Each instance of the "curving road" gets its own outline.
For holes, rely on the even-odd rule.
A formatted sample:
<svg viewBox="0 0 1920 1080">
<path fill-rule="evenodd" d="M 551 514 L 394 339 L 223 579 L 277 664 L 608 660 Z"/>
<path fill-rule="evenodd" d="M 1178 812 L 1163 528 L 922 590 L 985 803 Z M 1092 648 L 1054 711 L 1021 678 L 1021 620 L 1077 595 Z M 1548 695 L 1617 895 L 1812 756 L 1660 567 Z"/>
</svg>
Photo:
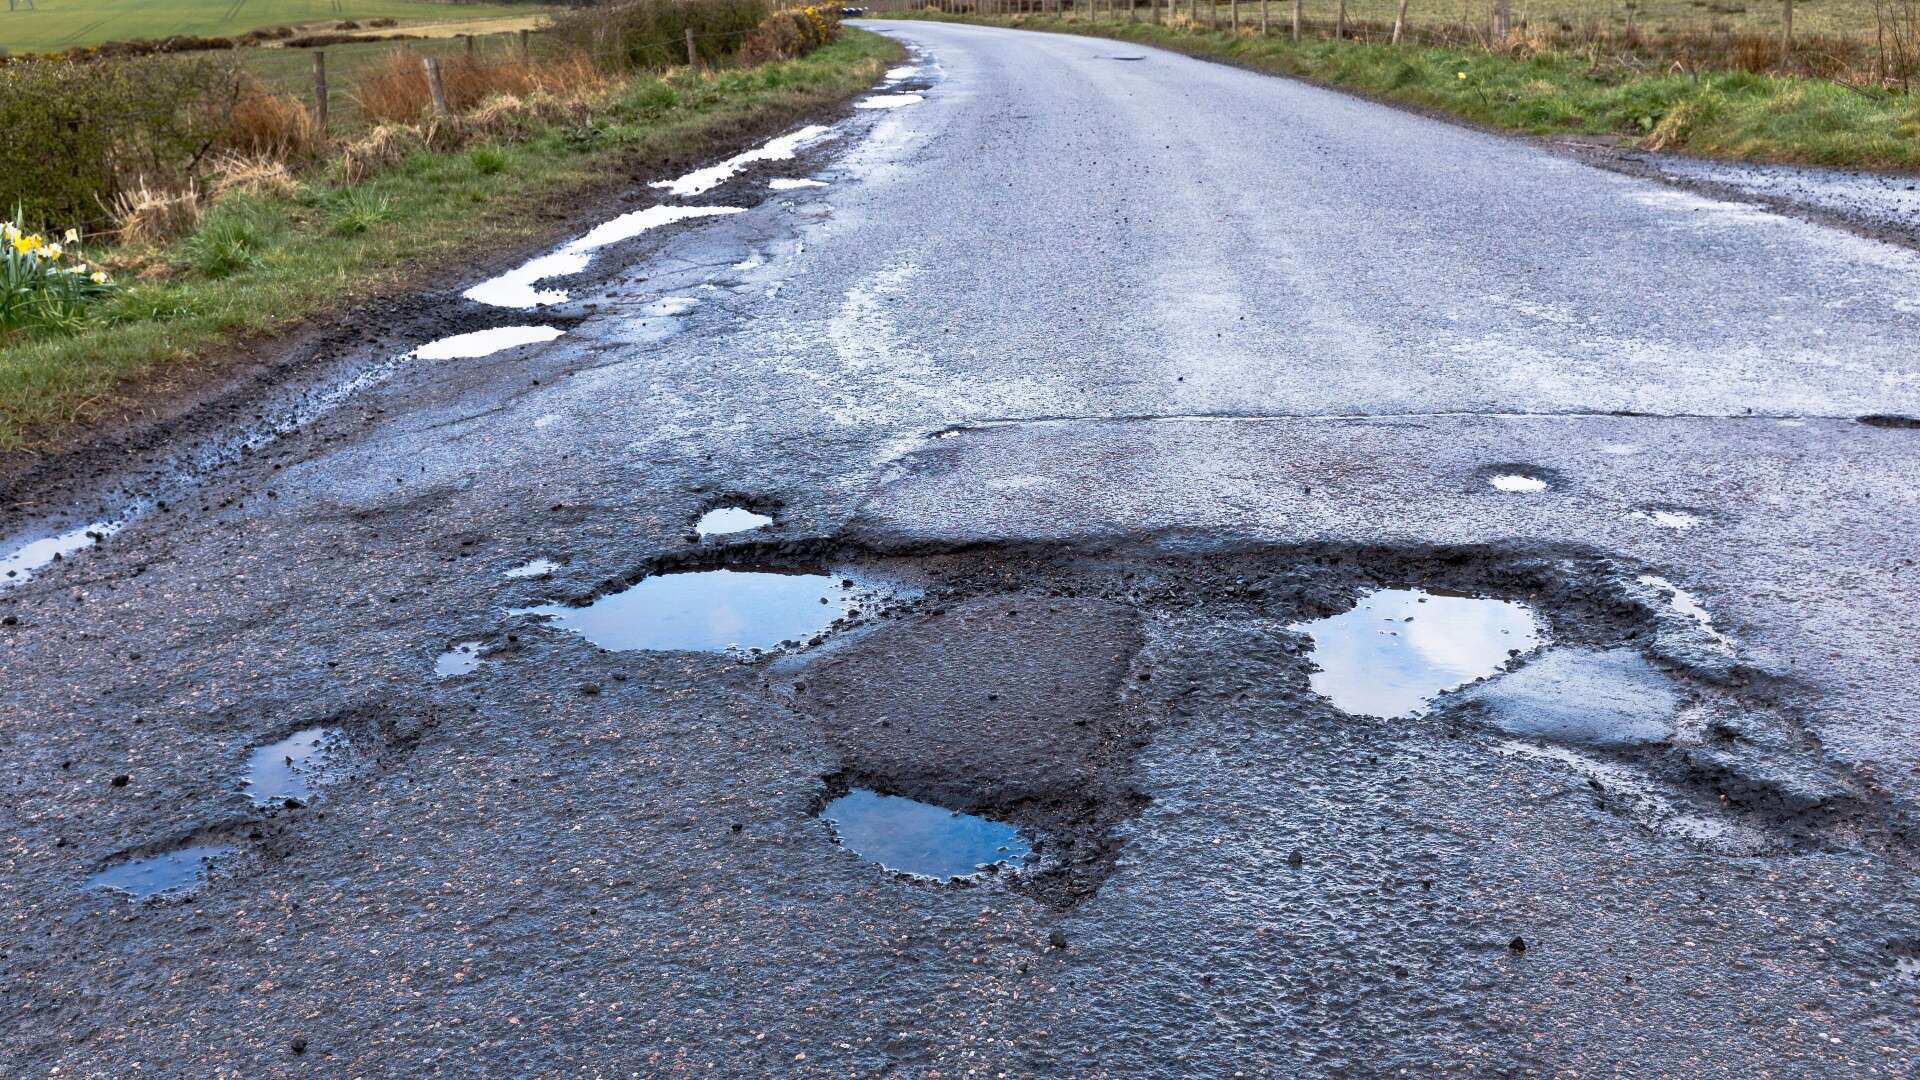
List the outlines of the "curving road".
<svg viewBox="0 0 1920 1080">
<path fill-rule="evenodd" d="M 111 481 L 8 493 L 21 539 L 72 535 L 62 561 L 0 547 L 0 762 L 1 1074 L 199 1076 L 1908 1076 L 1916 1059 L 1920 907 L 1910 823 L 1920 804 L 1916 486 L 1920 376 L 1920 254 L 1303 85 L 1119 43 L 910 21 L 868 24 L 915 49 L 876 98 L 751 163 L 632 193 L 531 269 L 476 267 L 517 309 L 433 295 L 323 342 L 311 384 L 262 399 L 258 424 L 180 438 Z M 810 569 L 858 583 L 848 607 L 737 611 L 695 597 L 686 610 L 712 636 L 752 635 L 773 616 L 804 627 L 772 655 L 595 648 L 569 608 L 660 570 Z M 1037 850 L 1025 868 L 949 888 L 889 874 L 836 844 L 821 807 L 856 786 L 1014 823 Z M 1425 664 L 1494 678 L 1388 719 L 1340 707 L 1340 658 L 1311 626 L 1399 586 L 1433 593 L 1415 621 L 1363 626 L 1347 693 L 1398 685 Z M 87 885 L 91 876 L 185 848 L 223 853 L 190 891 L 141 904 Z M 255 750 L 315 727 L 333 748 L 300 791 L 242 786 Z M 695 539 L 692 522 L 723 504 L 773 517 L 767 529 Z"/>
</svg>

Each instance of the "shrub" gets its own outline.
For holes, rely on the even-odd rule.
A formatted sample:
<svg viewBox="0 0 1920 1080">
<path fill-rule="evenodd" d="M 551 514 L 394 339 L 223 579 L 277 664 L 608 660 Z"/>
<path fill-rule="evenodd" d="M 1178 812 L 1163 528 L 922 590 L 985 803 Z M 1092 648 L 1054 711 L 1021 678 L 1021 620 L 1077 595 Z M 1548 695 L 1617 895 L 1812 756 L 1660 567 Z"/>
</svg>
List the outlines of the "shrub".
<svg viewBox="0 0 1920 1080">
<path fill-rule="evenodd" d="M 251 78 L 242 79 L 238 99 L 230 114 L 228 124 L 220 139 L 224 147 L 247 154 L 287 159 L 310 156 L 325 138 L 305 103 L 290 95 L 269 93 Z"/>
<path fill-rule="evenodd" d="M 89 265 L 72 246 L 81 240 L 77 230 L 67 229 L 62 243 L 27 232 L 22 211 L 17 207 L 11 220 L 0 224 L 0 329 L 74 329 L 86 320 L 88 307 L 111 294 L 114 284 L 104 271 Z"/>
<path fill-rule="evenodd" d="M 390 28 L 398 25 L 397 19 L 390 17 L 381 17 L 369 20 L 367 25 L 372 28 Z"/>
<path fill-rule="evenodd" d="M 225 59 L 202 57 L 104 61 L 80 65 L 43 61 L 20 62 L 0 67 L 0 196 L 18 204 L 28 221 L 102 222 L 107 209 L 124 187 L 138 177 L 172 188 L 184 187 L 201 158 L 214 147 L 238 99 L 236 78 Z"/>
<path fill-rule="evenodd" d="M 687 63 L 684 34 L 693 31 L 697 56 L 709 66 L 734 56 L 743 41 L 766 19 L 770 8 L 765 0 L 634 0 L 634 2 L 572 10 L 555 18 L 550 36 L 571 51 L 592 57 L 598 63 L 617 69 L 660 69 Z"/>
</svg>

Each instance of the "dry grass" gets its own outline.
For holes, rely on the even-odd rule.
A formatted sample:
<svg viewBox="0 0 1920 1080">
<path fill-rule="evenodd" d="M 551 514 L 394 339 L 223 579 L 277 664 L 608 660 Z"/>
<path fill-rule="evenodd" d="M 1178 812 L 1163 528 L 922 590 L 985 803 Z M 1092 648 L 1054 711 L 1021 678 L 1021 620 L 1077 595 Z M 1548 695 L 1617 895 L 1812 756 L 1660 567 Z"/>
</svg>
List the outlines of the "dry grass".
<svg viewBox="0 0 1920 1080">
<path fill-rule="evenodd" d="M 564 99 L 580 99 L 604 93 L 611 81 L 584 56 L 541 63 L 477 59 L 460 55 L 440 59 L 442 83 L 450 111 L 467 112 L 494 98 L 504 96 L 524 98 L 539 91 Z M 385 62 L 358 79 L 352 97 L 370 118 L 384 124 L 413 123 L 430 110 L 431 97 L 421 57 L 408 47 L 396 48 Z"/>
<path fill-rule="evenodd" d="M 301 185 L 284 162 L 268 155 L 228 152 L 212 160 L 209 171 L 209 188 L 215 200 L 230 193 L 293 199 L 300 193 Z"/>
<path fill-rule="evenodd" d="M 427 144 L 419 129 L 406 125 L 382 124 L 363 137 L 342 147 L 340 160 L 343 177 L 347 183 L 358 183 L 391 167 Z"/>
<path fill-rule="evenodd" d="M 122 244 L 137 246 L 156 246 L 186 234 L 196 226 L 201 216 L 199 194 L 191 187 L 179 191 L 151 187 L 143 180 L 116 196 L 112 209 L 115 230 Z"/>
<path fill-rule="evenodd" d="M 311 156 L 324 142 L 324 135 L 304 103 L 289 95 L 268 93 L 259 83 L 249 79 L 240 87 L 240 96 L 231 113 L 221 141 L 229 148 L 252 156 L 269 156 L 284 159 Z"/>
</svg>

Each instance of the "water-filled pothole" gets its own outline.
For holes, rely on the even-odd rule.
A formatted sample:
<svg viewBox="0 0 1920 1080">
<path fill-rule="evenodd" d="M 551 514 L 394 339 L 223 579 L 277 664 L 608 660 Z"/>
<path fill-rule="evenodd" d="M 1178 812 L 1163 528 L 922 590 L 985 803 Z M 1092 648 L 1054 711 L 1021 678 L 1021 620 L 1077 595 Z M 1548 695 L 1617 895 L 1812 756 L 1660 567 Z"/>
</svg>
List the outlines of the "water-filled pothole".
<svg viewBox="0 0 1920 1080">
<path fill-rule="evenodd" d="M 318 787 L 326 783 L 340 748 L 342 736 L 340 730 L 324 727 L 313 727 L 298 731 L 277 742 L 256 748 L 249 756 L 244 791 L 257 806 L 281 805 L 288 800 L 308 801 Z"/>
<path fill-rule="evenodd" d="M 93 546 L 124 527 L 124 521 L 101 521 L 24 543 L 0 555 L 0 589 L 23 582 L 48 565 Z"/>
<path fill-rule="evenodd" d="M 584 606 L 548 605 L 512 610 L 509 614 L 541 616 L 609 651 L 725 651 L 733 649 L 769 649 L 789 641 L 803 641 L 824 630 L 847 610 L 852 584 L 821 573 L 719 570 L 658 574 Z"/>
<path fill-rule="evenodd" d="M 862 99 L 855 103 L 857 109 L 892 109 L 917 103 L 924 100 L 923 95 L 916 93 L 895 93 L 893 94 L 876 94 Z"/>
<path fill-rule="evenodd" d="M 1347 713 L 1387 718 L 1422 716 L 1436 695 L 1501 671 L 1513 655 L 1531 650 L 1540 643 L 1540 632 L 1532 611 L 1522 604 L 1490 598 L 1437 594 L 1417 589 L 1386 589 L 1367 594 L 1350 611 L 1289 627 L 1312 638 L 1311 658 L 1318 668 L 1310 677 L 1310 687 Z"/>
<path fill-rule="evenodd" d="M 504 571 L 504 576 L 510 579 L 535 579 L 547 577 L 559 568 L 559 564 L 551 560 L 543 558 L 536 558 Z"/>
<path fill-rule="evenodd" d="M 204 883 L 211 864 L 235 854 L 236 849 L 228 845 L 204 844 L 183 847 L 175 850 L 124 862 L 93 874 L 85 882 L 89 890 L 117 892 L 136 900 L 165 895 L 174 895 L 194 890 Z"/>
<path fill-rule="evenodd" d="M 484 643 L 476 641 L 458 643 L 436 658 L 435 674 L 443 678 L 468 674 L 476 670 L 485 661 L 480 651 Z"/>
<path fill-rule="evenodd" d="M 741 507 L 718 507 L 707 512 L 695 523 L 695 531 L 702 537 L 731 534 L 761 528 L 772 523 L 773 518 Z"/>
<path fill-rule="evenodd" d="M 415 349 L 415 357 L 427 360 L 462 359 L 480 358 L 518 346 L 548 342 L 562 336 L 565 332 L 556 327 L 541 325 L 516 325 L 497 327 L 455 335 L 430 342 Z"/>
<path fill-rule="evenodd" d="M 1015 826 L 924 802 L 856 788 L 826 804 L 819 816 L 830 824 L 841 845 L 888 870 L 944 882 L 971 877 L 1001 865 L 1021 866 L 1032 853 L 1032 847 Z"/>
<path fill-rule="evenodd" d="M 1497 490 L 1510 493 L 1534 493 L 1545 491 L 1549 486 L 1547 481 L 1539 477 L 1521 473 L 1498 473 L 1489 477 L 1488 482 Z"/>
</svg>

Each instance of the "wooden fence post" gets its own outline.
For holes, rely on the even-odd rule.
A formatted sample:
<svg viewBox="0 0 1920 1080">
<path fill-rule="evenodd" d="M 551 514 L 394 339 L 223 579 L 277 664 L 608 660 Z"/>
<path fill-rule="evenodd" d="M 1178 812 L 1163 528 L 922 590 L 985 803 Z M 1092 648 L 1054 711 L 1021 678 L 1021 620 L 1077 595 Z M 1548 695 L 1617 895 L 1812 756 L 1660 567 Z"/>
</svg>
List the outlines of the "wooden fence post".
<svg viewBox="0 0 1920 1080">
<path fill-rule="evenodd" d="M 1792 50 L 1793 42 L 1793 0 L 1782 0 L 1781 62 L 1782 71 L 1786 68 L 1788 57 Z"/>
<path fill-rule="evenodd" d="M 1405 23 L 1405 19 L 1408 6 L 1408 0 L 1399 0 L 1396 16 L 1391 35 L 1390 43 L 1397 45 L 1401 40 Z"/>
<path fill-rule="evenodd" d="M 1302 6 L 1303 0 L 1293 0 L 1292 13 L 1292 40 L 1296 42 L 1300 41 L 1302 26 Z"/>
<path fill-rule="evenodd" d="M 320 134 L 324 138 L 328 127 L 329 115 L 329 96 L 325 65 L 325 50 L 315 50 L 313 54 L 314 93 L 314 118 Z"/>
<path fill-rule="evenodd" d="M 684 32 L 688 66 L 697 68 L 699 64 L 694 35 L 692 30 L 689 26 Z"/>
<path fill-rule="evenodd" d="M 1503 48 L 1509 35 L 1510 25 L 1510 13 L 1509 0 L 1494 0 L 1492 19 L 1492 43 L 1495 48 Z"/>
<path fill-rule="evenodd" d="M 1269 0 L 1261 0 L 1260 15 L 1260 32 L 1263 37 L 1268 36 L 1270 23 L 1269 16 Z"/>
<path fill-rule="evenodd" d="M 445 116 L 449 111 L 438 58 L 428 57 L 423 60 L 434 115 Z"/>
<path fill-rule="evenodd" d="M 523 64 L 530 62 L 529 29 L 523 28 L 518 31 L 518 48 L 520 59 Z"/>
<path fill-rule="evenodd" d="M 1230 6 L 1231 16 L 1230 23 L 1233 32 L 1237 35 L 1240 29 L 1239 0 L 1230 0 Z"/>
<path fill-rule="evenodd" d="M 471 34 L 464 35 L 464 40 L 465 54 L 469 59 L 473 59 L 476 55 L 477 46 L 475 36 Z"/>
<path fill-rule="evenodd" d="M 1335 33 L 1336 39 L 1344 39 L 1346 35 L 1347 11 L 1347 0 L 1338 0 Z"/>
</svg>

